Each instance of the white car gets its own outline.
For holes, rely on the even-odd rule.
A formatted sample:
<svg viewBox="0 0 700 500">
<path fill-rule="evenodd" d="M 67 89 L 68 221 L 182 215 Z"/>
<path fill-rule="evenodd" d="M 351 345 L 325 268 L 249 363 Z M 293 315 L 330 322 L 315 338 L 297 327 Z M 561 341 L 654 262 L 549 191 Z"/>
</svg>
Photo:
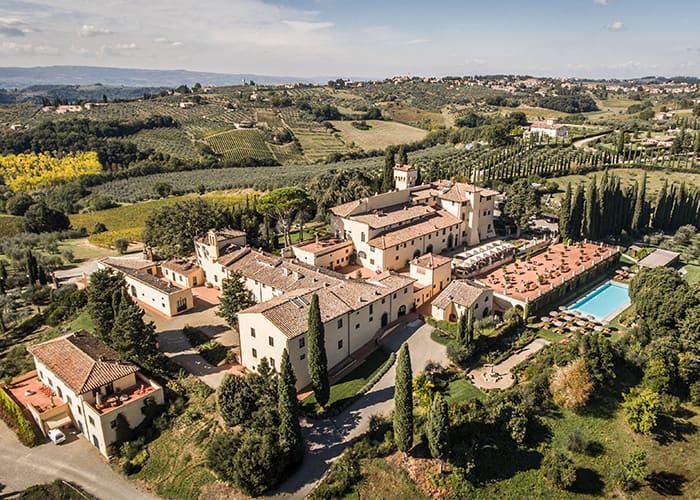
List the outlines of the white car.
<svg viewBox="0 0 700 500">
<path fill-rule="evenodd" d="M 50 429 L 47 435 L 50 440 L 55 444 L 57 445 L 64 442 L 66 438 L 64 433 L 59 429 Z"/>
</svg>

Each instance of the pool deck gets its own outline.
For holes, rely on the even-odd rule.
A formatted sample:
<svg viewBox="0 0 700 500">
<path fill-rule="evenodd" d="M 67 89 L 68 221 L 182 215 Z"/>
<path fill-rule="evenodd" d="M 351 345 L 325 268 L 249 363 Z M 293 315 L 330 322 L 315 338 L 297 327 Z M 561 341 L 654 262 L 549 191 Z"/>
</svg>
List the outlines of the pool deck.
<svg viewBox="0 0 700 500">
<path fill-rule="evenodd" d="M 627 284 L 621 283 L 613 280 L 609 280 L 602 283 L 584 295 L 578 297 L 566 306 L 570 310 L 576 310 L 588 315 L 585 311 L 581 311 L 578 309 L 573 308 L 574 305 L 587 299 L 598 292 L 602 288 L 610 284 L 613 284 L 620 287 L 629 288 Z M 593 316 L 600 321 L 606 324 L 610 323 L 611 321 L 625 310 L 630 307 L 632 301 L 628 298 L 625 302 L 604 317 Z"/>
</svg>

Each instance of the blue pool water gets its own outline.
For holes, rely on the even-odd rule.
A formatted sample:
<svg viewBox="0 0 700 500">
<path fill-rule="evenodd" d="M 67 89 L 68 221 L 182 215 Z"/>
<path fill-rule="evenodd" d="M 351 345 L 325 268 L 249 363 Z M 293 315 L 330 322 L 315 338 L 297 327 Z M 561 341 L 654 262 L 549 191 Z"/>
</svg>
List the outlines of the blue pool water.
<svg viewBox="0 0 700 500">
<path fill-rule="evenodd" d="M 599 320 L 611 320 L 614 313 L 618 313 L 630 304 L 629 294 L 627 286 L 608 281 L 585 296 L 580 299 L 568 308 L 571 310 L 577 310 L 584 314 L 593 316 Z"/>
</svg>

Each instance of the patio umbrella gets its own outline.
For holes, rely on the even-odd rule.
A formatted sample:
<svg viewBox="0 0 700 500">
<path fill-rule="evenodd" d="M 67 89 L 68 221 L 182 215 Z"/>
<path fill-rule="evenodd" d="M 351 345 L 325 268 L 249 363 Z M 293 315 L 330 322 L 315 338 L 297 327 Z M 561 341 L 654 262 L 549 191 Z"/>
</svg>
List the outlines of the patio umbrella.
<svg viewBox="0 0 700 500">
<path fill-rule="evenodd" d="M 584 317 L 590 320 L 594 320 L 596 319 L 595 316 L 591 315 L 585 315 Z"/>
<path fill-rule="evenodd" d="M 566 311 L 567 309 L 567 307 L 563 305 L 561 305 L 558 307 L 559 311 Z"/>
<path fill-rule="evenodd" d="M 558 317 L 559 315 L 560 314 L 556 311 L 551 311 L 550 310 L 549 315 L 553 317 Z"/>
<path fill-rule="evenodd" d="M 550 317 L 548 316 L 543 316 L 540 318 L 542 322 L 548 322 L 550 321 Z"/>
</svg>

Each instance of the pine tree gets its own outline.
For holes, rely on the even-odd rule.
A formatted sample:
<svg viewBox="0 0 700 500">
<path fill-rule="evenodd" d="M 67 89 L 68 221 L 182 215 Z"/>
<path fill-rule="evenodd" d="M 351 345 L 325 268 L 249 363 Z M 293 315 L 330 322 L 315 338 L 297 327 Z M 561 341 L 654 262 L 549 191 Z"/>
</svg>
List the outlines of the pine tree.
<svg viewBox="0 0 700 500">
<path fill-rule="evenodd" d="M 298 401 L 296 391 L 296 379 L 289 358 L 286 348 L 282 354 L 280 365 L 280 375 L 278 379 L 278 411 L 280 424 L 279 425 L 279 445 L 283 452 L 288 457 L 289 465 L 295 465 L 301 461 L 303 454 L 303 444 L 298 412 Z"/>
<path fill-rule="evenodd" d="M 380 188 L 382 192 L 387 192 L 392 190 L 394 186 L 393 175 L 393 170 L 395 166 L 395 153 L 393 148 L 390 147 L 386 149 L 385 157 L 385 161 L 382 178 L 381 186 Z"/>
<path fill-rule="evenodd" d="M 442 395 L 438 392 L 432 401 L 428 409 L 425 433 L 427 438 L 430 452 L 432 457 L 441 460 L 446 460 L 449 449 L 449 423 L 448 406 Z"/>
<path fill-rule="evenodd" d="M 321 318 L 318 294 L 313 294 L 308 315 L 308 369 L 314 394 L 317 402 L 319 406 L 324 407 L 328 401 L 330 396 L 330 385 L 327 368 L 327 356 L 325 346 L 325 335 L 324 326 Z"/>
<path fill-rule="evenodd" d="M 397 446 L 400 451 L 407 451 L 412 447 L 413 439 L 413 400 L 412 373 L 410 356 L 408 344 L 404 343 L 401 347 L 398 358 L 395 379 L 395 384 L 393 424 L 394 437 Z"/>
<path fill-rule="evenodd" d="M 647 175 L 645 170 L 641 183 L 637 185 L 635 202 L 632 221 L 631 224 L 631 229 L 636 232 L 646 227 L 646 223 L 644 215 Z"/>
<path fill-rule="evenodd" d="M 570 235 L 571 230 L 571 226 L 570 222 L 572 198 L 571 183 L 568 181 L 564 197 L 562 200 L 559 215 L 559 231 L 563 240 L 570 240 L 574 238 Z"/>
<path fill-rule="evenodd" d="M 242 276 L 237 270 L 228 278 L 224 282 L 222 286 L 222 292 L 219 309 L 215 313 L 225 319 L 231 328 L 237 328 L 238 324 L 237 316 L 238 312 L 249 307 L 255 303 L 249 290 L 245 286 Z"/>
<path fill-rule="evenodd" d="M 111 347 L 116 350 L 127 359 L 135 363 L 152 370 L 157 367 L 159 352 L 157 347 L 153 323 L 145 323 L 143 319 L 144 311 L 128 297 L 126 290 L 123 289 L 119 307 L 114 319 L 114 325 L 110 334 Z"/>
</svg>

